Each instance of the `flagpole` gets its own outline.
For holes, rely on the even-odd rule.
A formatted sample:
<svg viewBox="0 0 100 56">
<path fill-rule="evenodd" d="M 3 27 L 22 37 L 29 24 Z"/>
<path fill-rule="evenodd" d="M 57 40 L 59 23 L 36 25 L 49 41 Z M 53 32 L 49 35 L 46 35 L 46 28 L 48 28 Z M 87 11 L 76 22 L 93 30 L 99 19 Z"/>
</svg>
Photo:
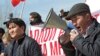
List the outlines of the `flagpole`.
<svg viewBox="0 0 100 56">
<path fill-rule="evenodd" d="M 22 9 L 20 15 L 21 20 L 22 18 L 23 13 L 25 6 L 25 1 L 23 1 L 23 4 Z"/>
</svg>

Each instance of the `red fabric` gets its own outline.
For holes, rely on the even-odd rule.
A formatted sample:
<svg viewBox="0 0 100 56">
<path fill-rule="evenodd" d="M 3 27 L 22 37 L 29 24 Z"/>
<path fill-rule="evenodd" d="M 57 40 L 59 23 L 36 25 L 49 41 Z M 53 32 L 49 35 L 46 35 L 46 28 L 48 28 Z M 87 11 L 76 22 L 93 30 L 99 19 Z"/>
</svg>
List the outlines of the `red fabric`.
<svg viewBox="0 0 100 56">
<path fill-rule="evenodd" d="M 12 0 L 11 2 L 14 8 L 16 6 L 20 3 L 20 0 Z"/>
<path fill-rule="evenodd" d="M 24 1 L 26 0 L 22 0 L 20 1 Z"/>
</svg>

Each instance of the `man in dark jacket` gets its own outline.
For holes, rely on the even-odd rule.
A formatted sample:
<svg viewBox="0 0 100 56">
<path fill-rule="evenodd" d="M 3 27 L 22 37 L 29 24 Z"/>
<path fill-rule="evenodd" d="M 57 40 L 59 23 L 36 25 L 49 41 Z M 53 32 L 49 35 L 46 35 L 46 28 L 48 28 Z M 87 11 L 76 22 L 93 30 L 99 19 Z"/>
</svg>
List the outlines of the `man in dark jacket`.
<svg viewBox="0 0 100 56">
<path fill-rule="evenodd" d="M 11 36 L 13 40 L 8 46 L 6 49 L 8 49 L 6 51 L 6 55 L 9 56 L 42 56 L 41 50 L 40 47 L 37 42 L 33 39 L 32 39 L 25 34 L 26 26 L 25 22 L 21 19 L 19 18 L 14 18 L 10 19 L 9 21 L 7 21 L 6 25 L 9 33 Z"/>
<path fill-rule="evenodd" d="M 72 20 L 73 25 L 77 28 L 72 30 L 68 33 L 66 30 L 66 33 L 59 38 L 59 41 L 62 46 L 62 47 L 64 51 L 67 56 L 100 56 L 100 25 L 96 20 L 92 18 L 89 7 L 87 4 L 81 3 L 77 3 L 79 4 L 75 4 L 71 9 L 68 14 L 66 18 L 68 20 Z"/>
<path fill-rule="evenodd" d="M 3 42 L 2 41 L 2 37 L 5 32 L 5 30 L 4 29 L 0 27 L 0 56 L 1 54 L 4 50 Z"/>
</svg>

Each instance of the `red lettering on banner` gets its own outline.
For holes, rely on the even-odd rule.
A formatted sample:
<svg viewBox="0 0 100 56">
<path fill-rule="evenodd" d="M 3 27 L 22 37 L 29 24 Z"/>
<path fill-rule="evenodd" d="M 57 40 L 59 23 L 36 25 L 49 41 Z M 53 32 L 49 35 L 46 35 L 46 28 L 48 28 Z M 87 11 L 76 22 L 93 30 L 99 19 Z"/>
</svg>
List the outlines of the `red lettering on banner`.
<svg viewBox="0 0 100 56">
<path fill-rule="evenodd" d="M 30 37 L 32 38 L 33 37 L 32 30 L 30 30 Z"/>
<path fill-rule="evenodd" d="M 37 40 L 38 43 L 39 41 L 39 36 L 38 38 L 39 34 L 39 30 L 37 28 L 34 32 L 34 36 L 33 36 L 35 40 Z"/>
<path fill-rule="evenodd" d="M 58 37 L 62 35 L 63 33 L 64 35 L 64 31 L 62 30 L 60 30 L 59 35 Z"/>
<path fill-rule="evenodd" d="M 43 56 L 64 56 L 63 50 L 62 49 L 60 45 L 57 40 L 59 36 L 60 36 L 65 32 L 63 30 L 54 28 L 46 28 L 44 29 L 40 28 L 36 28 L 32 30 L 32 27 L 30 31 L 30 36 L 36 40 L 41 46 L 41 51 L 42 49 Z"/>
<path fill-rule="evenodd" d="M 55 36 L 56 33 L 56 28 L 52 28 L 51 30 L 50 28 L 47 28 L 43 30 L 39 30 L 39 29 L 34 30 L 34 34 L 33 33 L 31 30 L 30 33 L 31 35 L 34 39 L 37 40 L 37 42 L 41 43 L 41 42 L 46 42 L 47 41 L 53 40 Z M 32 34 L 33 34 L 33 35 Z M 34 36 L 33 36 L 34 35 Z"/>
<path fill-rule="evenodd" d="M 46 33 L 43 40 L 44 40 L 44 42 L 48 41 L 53 40 L 56 33 L 56 29 L 55 28 L 49 29 L 51 28 L 47 29 L 46 30 L 45 29 Z"/>
<path fill-rule="evenodd" d="M 42 40 L 44 37 L 45 32 L 42 30 L 39 32 L 39 37 L 37 37 L 41 39 L 39 39 L 39 43 L 43 41 Z"/>
<path fill-rule="evenodd" d="M 47 48 L 46 44 L 42 44 L 41 47 L 43 55 L 43 56 L 47 56 Z"/>
<path fill-rule="evenodd" d="M 51 42 L 50 41 L 50 45 L 51 55 L 61 55 L 60 49 L 60 45 L 59 45 L 58 41 L 53 42 L 55 43 Z"/>
<path fill-rule="evenodd" d="M 61 49 L 62 49 L 61 45 L 58 43 L 58 55 L 61 55 Z M 58 42 L 58 41 L 57 41 Z"/>
<path fill-rule="evenodd" d="M 49 37 L 51 33 L 50 29 L 46 28 L 45 30 L 44 28 L 45 34 L 43 40 L 44 42 L 48 41 Z"/>
<path fill-rule="evenodd" d="M 50 40 L 54 40 L 54 39 L 56 32 L 56 28 L 53 28 L 53 32 L 50 33 L 52 33 L 51 36 L 52 34 L 51 38 L 53 39 Z"/>
</svg>

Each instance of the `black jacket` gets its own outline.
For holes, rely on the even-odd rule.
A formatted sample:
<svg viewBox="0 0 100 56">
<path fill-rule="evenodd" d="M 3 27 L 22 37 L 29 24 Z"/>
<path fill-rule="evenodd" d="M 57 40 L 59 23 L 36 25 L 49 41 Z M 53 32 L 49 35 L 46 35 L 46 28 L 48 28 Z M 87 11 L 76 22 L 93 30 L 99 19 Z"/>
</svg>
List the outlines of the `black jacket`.
<svg viewBox="0 0 100 56">
<path fill-rule="evenodd" d="M 85 38 L 84 38 L 79 35 L 80 36 L 76 36 L 78 37 L 74 39 L 73 44 L 75 47 L 74 49 L 71 42 L 69 42 L 65 43 L 67 44 L 62 44 L 61 42 L 62 47 L 64 51 L 67 56 L 80 56 L 78 55 L 83 56 L 100 56 L 100 24 L 95 21 L 93 26 L 90 28 L 88 32 L 91 33 Z"/>
<path fill-rule="evenodd" d="M 4 45 L 1 39 L 0 40 L 0 53 L 4 52 Z"/>
<path fill-rule="evenodd" d="M 6 49 L 6 56 L 13 56 L 14 52 L 16 56 L 42 56 L 42 53 L 40 47 L 37 42 L 33 39 L 32 39 L 29 37 L 25 35 L 24 37 L 18 40 L 18 46 L 16 50 L 15 49 L 16 53 L 14 51 L 14 47 L 15 41 L 14 40 L 10 43 Z"/>
</svg>

